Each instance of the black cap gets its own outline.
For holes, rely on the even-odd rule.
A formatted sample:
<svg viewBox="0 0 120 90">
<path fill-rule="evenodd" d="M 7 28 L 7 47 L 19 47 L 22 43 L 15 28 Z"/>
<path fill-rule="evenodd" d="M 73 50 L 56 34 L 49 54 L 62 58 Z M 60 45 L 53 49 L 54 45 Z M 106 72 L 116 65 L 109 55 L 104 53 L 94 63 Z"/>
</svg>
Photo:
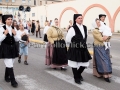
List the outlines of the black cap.
<svg viewBox="0 0 120 90">
<path fill-rule="evenodd" d="M 107 17 L 106 16 L 105 14 L 104 14 L 99 14 L 99 19 L 103 16 Z"/>
<path fill-rule="evenodd" d="M 77 16 L 78 17 L 83 15 L 81 14 L 74 14 L 73 21 L 73 25 L 77 24 L 76 23 Z"/>
<path fill-rule="evenodd" d="M 9 18 L 11 18 L 9 17 L 13 18 L 13 15 L 9 14 L 10 15 L 3 15 L 2 18 L 2 23 L 5 24 L 7 23 L 5 21 Z"/>
</svg>

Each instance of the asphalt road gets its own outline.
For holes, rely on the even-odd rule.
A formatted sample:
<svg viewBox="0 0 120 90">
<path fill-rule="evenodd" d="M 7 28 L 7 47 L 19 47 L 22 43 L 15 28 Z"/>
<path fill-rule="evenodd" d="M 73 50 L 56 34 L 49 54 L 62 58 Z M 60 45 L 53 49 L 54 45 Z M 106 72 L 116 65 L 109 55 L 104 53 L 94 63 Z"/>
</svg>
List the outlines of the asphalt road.
<svg viewBox="0 0 120 90">
<path fill-rule="evenodd" d="M 114 37 L 111 41 L 112 46 L 111 49 L 111 53 L 113 56 L 113 58 L 111 59 L 113 63 L 112 65 L 113 69 L 113 75 L 111 79 L 111 83 L 108 83 L 106 82 L 102 79 L 97 78 L 92 75 L 92 61 L 91 59 L 89 68 L 86 69 L 83 74 L 83 78 L 86 80 L 83 82 L 82 81 L 82 85 L 78 85 L 74 83 L 73 78 L 72 71 L 70 67 L 67 67 L 67 71 L 61 71 L 60 69 L 56 70 L 51 69 L 50 67 L 45 65 L 45 48 L 36 48 L 32 46 L 29 49 L 29 56 L 28 61 L 29 65 L 28 66 L 24 65 L 24 59 L 22 56 L 22 61 L 20 64 L 17 62 L 17 58 L 14 64 L 14 68 L 17 81 L 19 85 L 18 88 L 15 88 L 11 87 L 10 83 L 6 83 L 4 80 L 4 71 L 5 67 L 4 62 L 3 60 L 0 60 L 0 90 L 119 90 L 120 86 L 120 48 L 120 40 L 119 36 L 114 36 Z M 93 41 L 92 35 L 90 34 L 89 33 L 88 39 L 88 43 L 92 43 Z M 30 36 L 31 38 L 36 39 L 34 36 Z M 37 40 L 40 40 L 40 38 L 37 38 Z M 92 48 L 88 48 L 91 50 L 92 50 Z"/>
</svg>

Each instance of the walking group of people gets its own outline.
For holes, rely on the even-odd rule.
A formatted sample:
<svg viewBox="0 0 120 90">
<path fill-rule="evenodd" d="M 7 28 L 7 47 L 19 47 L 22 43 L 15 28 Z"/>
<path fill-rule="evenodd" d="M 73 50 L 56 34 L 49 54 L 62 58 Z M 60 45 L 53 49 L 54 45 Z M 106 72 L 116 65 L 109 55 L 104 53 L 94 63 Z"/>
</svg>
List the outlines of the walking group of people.
<svg viewBox="0 0 120 90">
<path fill-rule="evenodd" d="M 46 53 L 46 57 L 45 64 L 49 66 L 54 69 L 62 68 L 60 69 L 63 70 L 67 70 L 66 67 L 69 66 L 73 69 L 72 70 L 74 78 L 75 83 L 80 84 L 81 84 L 81 81 L 83 81 L 82 73 L 86 67 L 87 68 L 89 65 L 89 60 L 91 60 L 92 59 L 87 48 L 87 35 L 88 33 L 87 28 L 84 24 L 83 26 L 83 18 L 82 14 L 74 14 L 73 21 L 73 25 L 71 25 L 72 21 L 70 19 L 70 24 L 68 27 L 67 35 L 65 40 L 64 37 L 63 33 L 61 29 L 58 25 L 59 25 L 58 22 L 59 22 L 57 18 L 55 18 L 54 23 L 53 25 L 48 27 L 48 25 L 44 30 L 44 41 L 48 42 L 47 43 Z M 93 28 L 93 36 L 94 40 L 93 45 L 93 49 L 94 53 L 93 58 L 93 75 L 99 77 L 103 77 L 106 82 L 110 82 L 111 75 L 112 73 L 112 69 L 110 57 L 110 46 L 111 48 L 110 41 L 112 35 L 111 30 L 104 22 L 106 17 L 106 15 L 104 14 L 100 14 L 98 19 L 97 17 L 92 24 Z M 69 48 L 67 49 L 66 42 Z M 61 44 L 63 46 L 58 46 Z"/>
<path fill-rule="evenodd" d="M 87 47 L 87 28 L 83 23 L 83 18 L 82 14 L 74 14 L 73 19 L 73 25 L 70 26 L 66 36 L 66 39 L 64 39 L 64 35 L 61 28 L 59 26 L 59 22 L 57 18 L 55 18 L 54 23 L 51 27 L 49 22 L 48 21 L 44 31 L 44 41 L 47 42 L 46 55 L 46 57 L 45 64 L 49 66 L 54 69 L 58 69 L 59 68 L 62 70 L 67 70 L 66 66 L 70 66 L 72 69 L 74 79 L 75 83 L 79 84 L 83 84 L 80 82 L 84 80 L 82 76 L 83 71 L 89 66 L 89 60 L 91 60 L 92 59 Z M 23 64 L 28 65 L 27 59 L 28 57 L 28 51 L 29 35 L 28 30 L 24 29 L 24 25 L 20 22 L 17 26 L 17 22 L 13 20 L 13 16 L 9 14 L 10 15 L 3 15 L 2 18 L 2 22 L 4 25 L 0 27 L 0 59 L 4 59 L 5 67 L 6 65 L 5 72 L 5 77 L 4 77 L 6 82 L 11 82 L 12 87 L 16 87 L 19 85 L 18 84 L 15 79 L 13 67 L 14 60 L 18 57 L 18 62 L 21 63 L 21 57 L 23 53 L 25 56 L 25 60 Z M 104 24 L 104 22 L 106 15 L 100 13 L 99 18 L 100 19 L 96 18 L 92 24 L 94 28 L 93 31 L 93 35 L 94 39 L 93 46 L 94 53 L 93 60 L 93 75 L 97 76 L 98 77 L 104 77 L 105 82 L 110 82 L 110 79 L 112 71 L 109 47 L 110 49 L 110 41 L 112 34 L 110 28 Z M 41 27 L 39 27 L 39 22 L 37 20 L 37 29 Z M 68 44 L 69 48 L 67 50 L 67 46 Z M 12 21 L 14 22 L 12 26 Z"/>
</svg>

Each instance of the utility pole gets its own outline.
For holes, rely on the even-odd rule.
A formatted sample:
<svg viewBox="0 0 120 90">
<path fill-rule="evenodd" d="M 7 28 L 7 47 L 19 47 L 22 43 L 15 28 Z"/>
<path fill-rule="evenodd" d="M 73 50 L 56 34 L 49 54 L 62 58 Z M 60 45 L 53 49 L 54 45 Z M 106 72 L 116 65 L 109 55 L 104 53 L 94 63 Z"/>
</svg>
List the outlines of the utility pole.
<svg viewBox="0 0 120 90">
<path fill-rule="evenodd" d="M 46 15 L 46 23 L 47 21 L 47 0 L 45 1 L 45 5 Z"/>
</svg>

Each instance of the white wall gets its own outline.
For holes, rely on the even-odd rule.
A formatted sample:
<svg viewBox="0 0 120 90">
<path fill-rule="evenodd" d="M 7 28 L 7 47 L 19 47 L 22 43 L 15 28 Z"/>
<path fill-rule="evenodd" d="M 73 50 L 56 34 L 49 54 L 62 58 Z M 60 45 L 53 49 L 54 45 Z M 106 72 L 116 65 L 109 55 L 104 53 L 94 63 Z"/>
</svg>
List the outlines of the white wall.
<svg viewBox="0 0 120 90">
<path fill-rule="evenodd" d="M 104 6 L 109 12 L 112 18 L 114 14 L 117 9 L 120 5 L 120 0 L 108 0 L 110 1 L 106 0 L 83 0 L 85 1 L 81 0 L 76 0 L 74 1 L 66 2 L 54 4 L 51 4 L 47 6 L 47 14 L 48 20 L 54 20 L 54 18 L 58 18 L 59 19 L 61 12 L 67 7 L 71 7 L 75 8 L 78 12 L 79 13 L 83 14 L 83 13 L 87 7 L 93 4 L 100 4 Z M 86 14 L 84 18 L 84 24 L 89 28 L 87 29 L 91 29 L 91 24 L 94 18 L 95 20 L 96 16 L 97 18 L 99 14 L 106 14 L 105 11 L 98 7 L 93 7 L 95 8 L 90 9 Z M 46 13 L 45 6 L 39 6 L 37 7 L 33 7 L 31 12 L 30 11 L 30 16 L 31 20 L 33 19 L 38 20 L 38 18 L 41 22 L 42 23 L 46 20 L 42 19 L 44 20 L 40 20 L 42 15 L 44 18 L 46 15 Z M 73 14 L 76 13 L 71 10 L 67 10 L 63 15 L 61 20 L 61 24 L 60 22 L 62 28 L 65 27 L 67 27 L 69 23 L 69 20 L 73 20 Z M 120 23 L 120 14 L 118 15 L 117 16 L 115 23 L 115 31 L 120 30 L 119 21 Z M 109 22 L 108 17 L 106 17 L 106 21 L 104 21 L 108 24 L 106 25 L 109 25 Z M 32 13 L 34 13 L 32 12 L 36 13 L 36 16 L 34 17 L 33 18 L 31 13 Z"/>
</svg>

